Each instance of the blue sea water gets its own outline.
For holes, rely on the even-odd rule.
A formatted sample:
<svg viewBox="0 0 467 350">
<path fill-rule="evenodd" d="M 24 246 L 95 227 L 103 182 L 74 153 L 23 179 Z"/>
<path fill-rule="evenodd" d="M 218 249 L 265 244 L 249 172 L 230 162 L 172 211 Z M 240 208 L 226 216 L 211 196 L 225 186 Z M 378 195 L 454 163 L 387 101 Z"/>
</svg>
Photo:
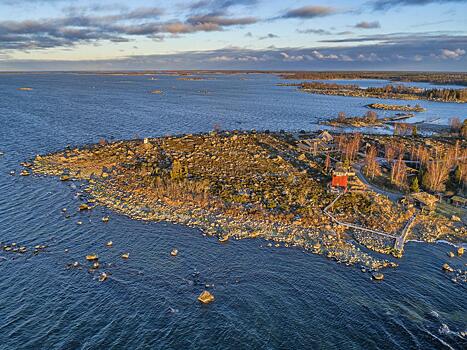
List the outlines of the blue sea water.
<svg viewBox="0 0 467 350">
<path fill-rule="evenodd" d="M 446 254 L 452 247 L 445 244 L 409 243 L 398 268 L 385 271 L 385 280 L 377 284 L 356 267 L 347 267 L 295 248 L 272 248 L 263 240 L 230 241 L 222 244 L 197 230 L 167 223 L 150 223 L 134 221 L 100 207 L 84 214 L 78 212 L 80 187 L 79 183 L 65 183 L 53 178 L 10 176 L 10 170 L 20 170 L 19 163 L 36 155 L 62 149 L 68 145 L 95 143 L 101 138 L 117 139 L 210 131 L 216 124 L 224 129 L 293 130 L 318 128 L 315 121 L 337 115 L 339 111 L 358 116 L 366 111 L 365 105 L 377 100 L 313 95 L 298 92 L 293 88 L 275 86 L 281 80 L 271 75 L 216 75 L 212 80 L 182 81 L 173 76 L 157 76 L 157 80 L 150 80 L 150 76 L 115 76 L 64 74 L 1 74 L 0 79 L 0 151 L 4 153 L 0 158 L 0 242 L 32 247 L 41 244 L 49 246 L 37 255 L 0 252 L 0 349 L 418 349 L 465 349 L 467 325 L 467 293 L 465 285 L 453 284 L 440 266 L 448 260 L 453 267 L 464 268 L 466 257 L 449 259 Z M 462 104 L 418 102 L 429 110 L 417 117 L 445 125 L 453 115 L 465 119 L 466 109 Z M 86 269 L 68 269 L 67 264 L 78 261 L 85 265 L 85 254 L 98 253 L 104 270 L 111 273 L 110 278 L 102 283 Z M 212 304 L 202 305 L 195 299 L 207 287 L 217 299 Z M 173 248 L 180 250 L 177 258 L 169 255 Z M 105 214 L 111 216 L 108 224 L 100 220 Z M 125 251 L 131 255 L 126 261 L 119 257 Z M 72 217 L 66 218 L 61 209 L 67 208 Z M 33 87 L 33 91 L 17 91 L 24 86 Z M 154 89 L 163 90 L 161 95 L 149 94 Z M 104 247 L 112 239 L 113 248 Z"/>
</svg>

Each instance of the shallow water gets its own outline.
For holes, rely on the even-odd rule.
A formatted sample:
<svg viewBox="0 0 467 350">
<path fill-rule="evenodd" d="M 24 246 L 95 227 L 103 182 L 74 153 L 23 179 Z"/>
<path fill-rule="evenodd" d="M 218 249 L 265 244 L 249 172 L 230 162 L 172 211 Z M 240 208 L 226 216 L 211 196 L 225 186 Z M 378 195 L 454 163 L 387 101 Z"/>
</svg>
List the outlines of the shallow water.
<svg viewBox="0 0 467 350">
<path fill-rule="evenodd" d="M 0 251 L 0 349 L 186 349 L 304 349 L 352 349 L 465 348 L 467 340 L 458 333 L 467 330 L 466 287 L 452 283 L 439 267 L 447 260 L 446 252 L 453 248 L 446 244 L 409 243 L 399 268 L 385 272 L 385 281 L 376 284 L 356 267 L 345 267 L 322 257 L 291 248 L 271 248 L 262 240 L 231 241 L 221 244 L 197 230 L 167 223 L 147 223 L 134 221 L 99 207 L 88 213 L 77 213 L 79 183 L 63 183 L 54 178 L 9 176 L 9 172 L 34 155 L 64 148 L 68 144 L 79 145 L 98 141 L 101 137 L 119 139 L 212 130 L 214 123 L 225 129 L 313 129 L 316 119 L 336 115 L 340 110 L 359 115 L 367 110 L 362 106 L 374 100 L 312 95 L 298 92 L 293 88 L 274 86 L 279 80 L 273 76 L 216 76 L 215 80 L 181 81 L 165 76 L 153 81 L 146 77 L 53 74 L 49 75 L 0 75 L 0 151 L 5 153 L 0 159 L 0 241 L 25 245 L 48 244 L 46 251 L 35 256 L 28 253 L 22 256 Z M 84 262 L 84 255 L 97 252 L 103 264 L 112 263 L 104 270 L 113 273 L 108 280 L 100 284 L 87 270 L 67 269 L 66 265 L 74 261 Z M 465 115 L 464 106 L 456 104 L 439 104 L 421 101 L 421 105 L 430 107 L 424 117 L 439 115 L 444 122 L 454 115 Z M 205 307 L 195 300 L 207 284 L 217 299 Z M 467 259 L 451 258 L 450 265 L 461 268 Z M 19 86 L 33 86 L 33 92 L 17 91 Z M 149 95 L 151 89 L 163 89 L 163 95 Z M 119 258 L 122 252 L 131 253 L 128 262 Z M 73 217 L 67 219 L 61 211 L 65 206 Z M 177 257 L 170 257 L 172 247 L 180 251 Z M 108 224 L 101 221 L 103 215 L 111 216 Z M 104 246 L 109 239 L 115 244 L 111 249 Z"/>
</svg>

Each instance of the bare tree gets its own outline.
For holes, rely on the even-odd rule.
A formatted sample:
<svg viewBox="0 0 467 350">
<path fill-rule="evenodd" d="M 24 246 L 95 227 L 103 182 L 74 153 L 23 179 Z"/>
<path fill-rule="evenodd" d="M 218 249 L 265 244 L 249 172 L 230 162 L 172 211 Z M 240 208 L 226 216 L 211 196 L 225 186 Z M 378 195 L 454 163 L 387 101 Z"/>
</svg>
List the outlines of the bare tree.
<svg viewBox="0 0 467 350">
<path fill-rule="evenodd" d="M 459 118 L 457 117 L 452 117 L 454 118 L 450 118 L 450 127 L 452 132 L 456 133 L 460 132 L 462 125 L 462 124 Z"/>
<path fill-rule="evenodd" d="M 328 172 L 330 168 L 331 162 L 329 152 L 328 154 L 327 152 L 326 157 L 324 164 L 324 168 L 325 172 Z"/>
<path fill-rule="evenodd" d="M 377 160 L 377 150 L 375 146 L 371 145 L 368 149 L 366 154 L 365 161 L 365 174 L 373 179 L 376 175 L 377 176 L 381 175 L 381 169 Z"/>
<path fill-rule="evenodd" d="M 375 122 L 378 118 L 377 113 L 374 111 L 368 111 L 365 115 L 365 119 L 366 119 L 370 122 Z"/>
<path fill-rule="evenodd" d="M 394 163 L 391 169 L 391 182 L 401 188 L 405 188 L 407 185 L 407 167 L 404 160 L 403 159 L 402 155 L 399 155 L 398 159 Z"/>
<path fill-rule="evenodd" d="M 346 118 L 346 116 L 345 112 L 339 112 L 338 115 L 338 121 L 340 122 L 344 122 Z"/>
</svg>

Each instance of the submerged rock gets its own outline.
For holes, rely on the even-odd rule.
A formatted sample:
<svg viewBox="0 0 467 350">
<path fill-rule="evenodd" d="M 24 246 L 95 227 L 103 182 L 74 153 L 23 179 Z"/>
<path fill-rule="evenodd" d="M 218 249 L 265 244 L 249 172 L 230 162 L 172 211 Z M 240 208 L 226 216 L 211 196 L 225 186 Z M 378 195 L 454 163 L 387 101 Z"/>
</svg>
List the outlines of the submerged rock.
<svg viewBox="0 0 467 350">
<path fill-rule="evenodd" d="M 99 277 L 99 281 L 102 282 L 108 279 L 108 275 L 104 272 L 102 273 L 101 273 Z"/>
</svg>

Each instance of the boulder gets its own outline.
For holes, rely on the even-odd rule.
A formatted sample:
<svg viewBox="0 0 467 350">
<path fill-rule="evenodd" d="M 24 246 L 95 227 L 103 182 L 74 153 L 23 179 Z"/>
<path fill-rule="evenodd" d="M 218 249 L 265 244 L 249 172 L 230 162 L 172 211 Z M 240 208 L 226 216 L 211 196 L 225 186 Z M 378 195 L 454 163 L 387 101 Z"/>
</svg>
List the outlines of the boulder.
<svg viewBox="0 0 467 350">
<path fill-rule="evenodd" d="M 457 252 L 458 256 L 462 256 L 464 253 L 464 249 L 465 251 L 464 247 L 459 247 L 457 250 Z"/>
<path fill-rule="evenodd" d="M 446 263 L 444 265 L 443 263 L 442 269 L 445 271 L 449 272 L 453 272 L 454 270 L 453 268 Z"/>
<path fill-rule="evenodd" d="M 213 295 L 208 291 L 203 291 L 198 297 L 198 301 L 199 301 L 204 304 L 207 304 L 213 302 L 215 299 Z"/>
<path fill-rule="evenodd" d="M 381 273 L 373 273 L 372 276 L 373 279 L 379 281 L 383 280 L 384 279 L 384 275 Z"/>
</svg>

